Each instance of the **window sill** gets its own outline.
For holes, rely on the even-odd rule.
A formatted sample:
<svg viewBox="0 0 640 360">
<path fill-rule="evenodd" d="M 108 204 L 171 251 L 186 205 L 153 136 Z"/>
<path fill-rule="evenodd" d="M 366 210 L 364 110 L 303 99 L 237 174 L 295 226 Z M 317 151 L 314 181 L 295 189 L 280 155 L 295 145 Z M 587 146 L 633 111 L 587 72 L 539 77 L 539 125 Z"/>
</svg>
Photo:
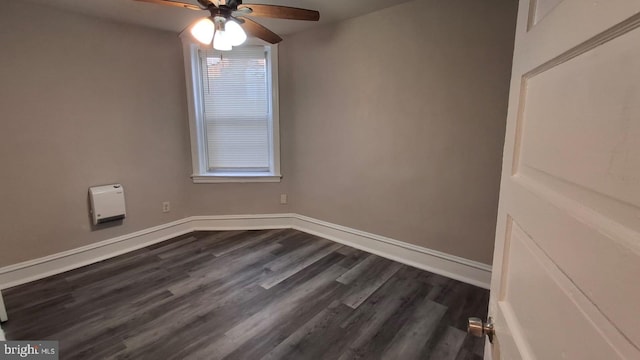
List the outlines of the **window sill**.
<svg viewBox="0 0 640 360">
<path fill-rule="evenodd" d="M 216 183 L 277 183 L 281 182 L 282 176 L 276 175 L 277 176 L 271 175 L 223 175 L 225 176 L 217 175 L 193 175 L 191 176 L 193 183 L 197 184 Z"/>
</svg>

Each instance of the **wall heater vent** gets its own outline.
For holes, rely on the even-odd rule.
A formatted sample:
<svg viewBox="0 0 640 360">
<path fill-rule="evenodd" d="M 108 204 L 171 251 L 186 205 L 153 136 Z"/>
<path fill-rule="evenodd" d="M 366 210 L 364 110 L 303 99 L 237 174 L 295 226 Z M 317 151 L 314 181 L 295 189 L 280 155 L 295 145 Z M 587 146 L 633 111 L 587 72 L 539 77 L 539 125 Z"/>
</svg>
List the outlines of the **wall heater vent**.
<svg viewBox="0 0 640 360">
<path fill-rule="evenodd" d="M 90 199 L 92 220 L 94 225 L 102 224 L 108 222 L 124 219 L 126 215 L 125 204 L 124 189 L 121 184 L 113 184 L 109 185 L 99 186 L 89 188 L 89 195 Z"/>
</svg>

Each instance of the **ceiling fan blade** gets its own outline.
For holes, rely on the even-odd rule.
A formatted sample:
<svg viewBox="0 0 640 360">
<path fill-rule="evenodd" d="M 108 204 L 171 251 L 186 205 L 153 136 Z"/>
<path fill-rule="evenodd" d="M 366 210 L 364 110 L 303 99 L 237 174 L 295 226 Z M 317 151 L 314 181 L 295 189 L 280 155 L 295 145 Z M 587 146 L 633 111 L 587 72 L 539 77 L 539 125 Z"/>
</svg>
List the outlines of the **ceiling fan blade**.
<svg viewBox="0 0 640 360">
<path fill-rule="evenodd" d="M 206 9 L 209 8 L 210 5 L 215 5 L 212 1 L 208 0 L 196 0 L 202 7 L 202 9 Z"/>
<path fill-rule="evenodd" d="M 185 3 L 175 1 L 167 0 L 135 0 L 135 1 L 151 3 L 156 4 L 165 5 L 184 8 L 192 10 L 203 10 L 203 9 L 197 6 Z"/>
<path fill-rule="evenodd" d="M 284 19 L 318 21 L 320 17 L 319 11 L 283 6 L 258 4 L 243 4 L 238 6 L 238 9 L 247 8 L 252 9 L 252 13 L 248 16 L 264 17 Z"/>
<path fill-rule="evenodd" d="M 270 30 L 258 23 L 252 20 L 247 18 L 243 18 L 244 22 L 241 26 L 248 34 L 261 39 L 272 44 L 275 44 L 281 42 L 282 38 Z"/>
</svg>

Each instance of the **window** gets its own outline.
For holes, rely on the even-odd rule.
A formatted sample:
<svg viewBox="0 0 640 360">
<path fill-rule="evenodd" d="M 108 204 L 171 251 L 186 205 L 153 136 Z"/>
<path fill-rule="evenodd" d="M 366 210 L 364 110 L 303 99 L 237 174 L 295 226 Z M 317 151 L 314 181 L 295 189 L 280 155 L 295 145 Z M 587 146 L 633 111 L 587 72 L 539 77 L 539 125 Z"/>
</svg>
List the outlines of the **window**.
<svg viewBox="0 0 640 360">
<path fill-rule="evenodd" d="M 222 52 L 209 48 L 203 49 L 189 39 L 185 39 L 184 51 L 187 82 L 193 167 L 193 182 L 198 183 L 225 182 L 280 182 L 279 156 L 277 62 L 277 46 L 247 45 L 228 51 Z"/>
</svg>

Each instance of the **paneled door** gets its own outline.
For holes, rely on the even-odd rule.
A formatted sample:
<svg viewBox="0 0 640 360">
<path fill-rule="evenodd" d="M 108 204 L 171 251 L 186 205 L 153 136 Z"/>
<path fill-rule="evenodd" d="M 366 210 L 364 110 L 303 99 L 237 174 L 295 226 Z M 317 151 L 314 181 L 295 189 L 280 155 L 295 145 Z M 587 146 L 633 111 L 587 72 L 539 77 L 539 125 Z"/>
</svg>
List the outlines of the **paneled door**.
<svg viewBox="0 0 640 360">
<path fill-rule="evenodd" d="M 485 353 L 495 360 L 536 359 L 544 360 L 563 359 L 585 360 L 640 359 L 640 0 L 520 0 L 508 115 L 489 314 L 494 320 L 495 337 Z"/>
</svg>

